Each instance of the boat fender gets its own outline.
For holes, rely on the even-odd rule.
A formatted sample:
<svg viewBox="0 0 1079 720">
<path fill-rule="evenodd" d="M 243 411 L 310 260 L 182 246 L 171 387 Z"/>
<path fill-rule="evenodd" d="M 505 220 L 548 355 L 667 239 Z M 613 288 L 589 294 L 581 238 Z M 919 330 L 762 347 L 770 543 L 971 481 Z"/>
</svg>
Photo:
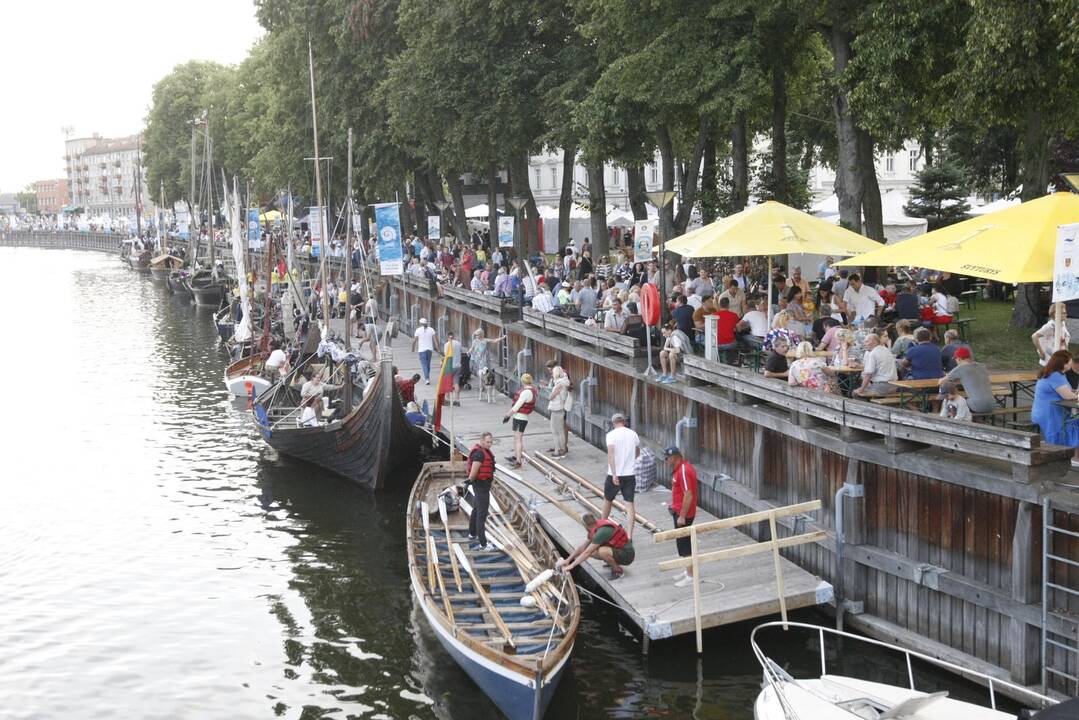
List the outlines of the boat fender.
<svg viewBox="0 0 1079 720">
<path fill-rule="evenodd" d="M 554 570 L 548 569 L 542 572 L 533 579 L 526 585 L 525 590 L 530 593 L 535 590 L 550 579 L 554 575 Z"/>
<path fill-rule="evenodd" d="M 526 595 L 521 597 L 519 602 L 522 607 L 531 608 L 536 606 L 537 602 L 535 598 L 530 595 Z"/>
</svg>

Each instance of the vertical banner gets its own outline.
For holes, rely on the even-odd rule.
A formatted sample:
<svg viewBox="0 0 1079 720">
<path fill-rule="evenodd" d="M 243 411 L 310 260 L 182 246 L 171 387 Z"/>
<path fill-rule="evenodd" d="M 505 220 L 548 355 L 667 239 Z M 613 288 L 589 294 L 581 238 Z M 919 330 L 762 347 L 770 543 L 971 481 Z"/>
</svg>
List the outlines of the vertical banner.
<svg viewBox="0 0 1079 720">
<path fill-rule="evenodd" d="M 251 249 L 261 249 L 262 244 L 261 239 L 261 231 L 259 215 L 260 215 L 258 208 L 250 208 L 247 212 L 247 235 L 248 247 Z"/>
<path fill-rule="evenodd" d="M 311 243 L 311 255 L 314 257 L 319 257 L 321 251 L 322 229 L 322 207 L 309 207 L 308 224 Z"/>
<path fill-rule="evenodd" d="M 500 216 L 498 219 L 498 243 L 500 248 L 513 248 L 514 224 L 514 216 Z"/>
<path fill-rule="evenodd" d="M 652 219 L 648 220 L 638 220 L 634 222 L 634 262 L 647 262 L 652 260 L 653 255 L 652 250 L 654 242 L 654 238 L 658 223 L 658 219 Z"/>
<path fill-rule="evenodd" d="M 1079 223 L 1058 226 L 1054 272 L 1052 302 L 1064 302 L 1079 298 Z"/>
<path fill-rule="evenodd" d="M 399 203 L 375 204 L 375 217 L 377 228 L 377 249 L 381 275 L 403 275 L 403 254 L 401 240 L 399 209 Z"/>
<path fill-rule="evenodd" d="M 428 216 L 428 239 L 433 240 L 440 240 L 441 217 L 436 215 L 437 216 Z"/>
</svg>

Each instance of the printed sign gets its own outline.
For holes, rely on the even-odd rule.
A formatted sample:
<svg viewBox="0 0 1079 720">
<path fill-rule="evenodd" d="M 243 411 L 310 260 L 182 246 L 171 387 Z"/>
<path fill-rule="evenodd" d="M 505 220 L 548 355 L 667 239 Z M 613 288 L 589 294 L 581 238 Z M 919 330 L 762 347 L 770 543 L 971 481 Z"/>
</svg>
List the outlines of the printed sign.
<svg viewBox="0 0 1079 720">
<path fill-rule="evenodd" d="M 649 262 L 652 258 L 652 250 L 654 242 L 654 238 L 658 223 L 656 219 L 649 220 L 639 220 L 634 222 L 634 262 Z"/>
<path fill-rule="evenodd" d="M 399 203 L 375 204 L 375 217 L 377 229 L 377 250 L 381 275 L 402 275 L 404 270 L 399 211 Z"/>
<path fill-rule="evenodd" d="M 322 207 L 309 207 L 308 224 L 311 243 L 311 255 L 315 257 L 319 256 L 321 252 L 322 228 L 322 221 L 323 211 Z"/>
<path fill-rule="evenodd" d="M 1079 298 L 1079 223 L 1058 226 L 1054 273 L 1052 302 L 1064 302 Z"/>
<path fill-rule="evenodd" d="M 437 215 L 427 217 L 428 225 L 428 238 L 431 240 L 440 240 L 441 217 Z"/>
<path fill-rule="evenodd" d="M 499 247 L 504 248 L 513 248 L 514 224 L 514 216 L 502 216 L 498 218 L 498 239 Z"/>
<path fill-rule="evenodd" d="M 260 249 L 262 245 L 261 238 L 261 232 L 259 216 L 259 210 L 256 208 L 252 208 L 247 211 L 248 216 L 247 233 L 248 246 L 252 249 Z"/>
</svg>

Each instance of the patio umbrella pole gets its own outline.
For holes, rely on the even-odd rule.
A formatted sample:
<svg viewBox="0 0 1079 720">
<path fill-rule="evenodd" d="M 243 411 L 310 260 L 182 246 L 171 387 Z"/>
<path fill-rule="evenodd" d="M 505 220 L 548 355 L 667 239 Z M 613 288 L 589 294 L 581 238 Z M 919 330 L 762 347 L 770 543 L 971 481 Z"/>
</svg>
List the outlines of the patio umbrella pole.
<svg viewBox="0 0 1079 720">
<path fill-rule="evenodd" d="M 772 319 L 772 302 L 771 300 L 773 285 L 772 255 L 767 255 L 767 311 L 766 315 L 767 321 L 767 329 L 771 331 Z"/>
</svg>

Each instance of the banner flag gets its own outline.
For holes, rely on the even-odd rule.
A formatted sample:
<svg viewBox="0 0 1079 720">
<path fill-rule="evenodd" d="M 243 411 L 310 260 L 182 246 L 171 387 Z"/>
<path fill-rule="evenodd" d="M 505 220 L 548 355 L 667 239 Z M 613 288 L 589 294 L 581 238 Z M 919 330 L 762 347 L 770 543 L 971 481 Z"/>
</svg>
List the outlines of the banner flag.
<svg viewBox="0 0 1079 720">
<path fill-rule="evenodd" d="M 647 220 L 638 220 L 634 222 L 634 262 L 647 262 L 652 260 L 653 255 L 652 250 L 658 223 L 658 219 L 651 219 Z"/>
<path fill-rule="evenodd" d="M 374 209 L 377 228 L 377 250 L 381 275 L 402 275 L 404 270 L 399 211 L 399 203 L 375 204 Z"/>
<path fill-rule="evenodd" d="M 514 224 L 514 216 L 502 216 L 498 218 L 498 235 L 499 247 L 504 248 L 513 248 Z"/>
<path fill-rule="evenodd" d="M 259 217 L 260 213 L 258 208 L 250 208 L 247 212 L 247 238 L 249 249 L 261 249 L 262 245 L 261 236 L 260 221 Z"/>
<path fill-rule="evenodd" d="M 428 238 L 431 240 L 441 240 L 440 234 L 441 217 L 437 215 L 432 216 L 428 216 Z"/>
</svg>

